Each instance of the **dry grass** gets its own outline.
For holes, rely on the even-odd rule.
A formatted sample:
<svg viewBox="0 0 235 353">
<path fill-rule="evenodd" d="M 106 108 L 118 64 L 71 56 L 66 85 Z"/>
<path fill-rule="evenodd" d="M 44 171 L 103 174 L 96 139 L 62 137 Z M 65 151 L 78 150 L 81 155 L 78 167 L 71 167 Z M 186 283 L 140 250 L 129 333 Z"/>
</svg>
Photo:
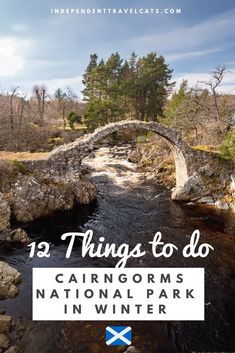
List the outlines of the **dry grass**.
<svg viewBox="0 0 235 353">
<path fill-rule="evenodd" d="M 62 130 L 70 131 L 81 130 L 86 130 L 87 128 L 87 126 L 83 124 L 75 124 L 74 127 L 74 129 L 72 129 L 68 126 L 67 126 L 64 128 L 63 126 L 59 126 L 59 128 L 57 129 Z"/>
<path fill-rule="evenodd" d="M 28 160 L 38 160 L 47 158 L 49 156 L 49 152 L 38 152 L 34 153 L 26 152 L 14 152 L 4 151 L 0 151 L 0 159 L 7 160 L 15 161 L 15 160 L 19 161 Z"/>
<path fill-rule="evenodd" d="M 219 150 L 219 146 L 217 145 L 218 146 L 210 145 L 199 145 L 197 146 L 193 146 L 192 148 L 196 150 L 202 151 L 211 152 L 219 154 L 220 153 Z"/>
</svg>

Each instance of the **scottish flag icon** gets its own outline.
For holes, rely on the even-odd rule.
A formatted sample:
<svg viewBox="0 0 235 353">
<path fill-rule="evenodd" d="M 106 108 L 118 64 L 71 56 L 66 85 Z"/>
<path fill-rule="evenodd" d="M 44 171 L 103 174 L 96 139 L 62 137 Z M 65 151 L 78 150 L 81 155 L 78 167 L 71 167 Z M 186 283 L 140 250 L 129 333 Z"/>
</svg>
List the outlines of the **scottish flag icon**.
<svg viewBox="0 0 235 353">
<path fill-rule="evenodd" d="M 131 327 L 127 326 L 107 326 L 106 329 L 106 344 L 110 346 L 117 346 L 130 345 L 132 342 L 132 331 Z"/>
</svg>

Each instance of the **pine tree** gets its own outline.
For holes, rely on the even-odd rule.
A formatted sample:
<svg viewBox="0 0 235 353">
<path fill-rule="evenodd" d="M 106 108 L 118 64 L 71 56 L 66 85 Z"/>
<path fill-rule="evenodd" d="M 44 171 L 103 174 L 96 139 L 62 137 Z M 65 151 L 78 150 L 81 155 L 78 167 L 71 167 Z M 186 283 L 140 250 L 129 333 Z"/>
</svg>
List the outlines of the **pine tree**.
<svg viewBox="0 0 235 353">
<path fill-rule="evenodd" d="M 85 114 L 85 120 L 89 129 L 128 117 L 143 120 L 156 120 L 158 116 L 162 114 L 167 94 L 167 90 L 172 72 L 168 67 L 163 58 L 155 53 L 149 53 L 146 57 L 140 58 L 133 52 L 129 60 L 123 60 L 118 53 L 113 53 L 105 62 L 102 58 L 98 64 L 98 58 L 96 54 L 91 55 L 89 64 L 84 75 L 83 83 L 85 87 L 83 92 L 85 100 L 88 102 Z"/>
<path fill-rule="evenodd" d="M 95 76 L 94 74 L 97 67 L 97 62 L 98 58 L 97 54 L 91 54 L 90 57 L 90 61 L 87 68 L 85 73 L 83 77 L 83 81 L 82 82 L 85 87 L 86 88 L 82 91 L 84 98 L 84 100 L 88 100 L 93 98 L 95 95 L 94 86 L 94 82 Z"/>
<path fill-rule="evenodd" d="M 183 80 L 177 92 L 173 93 L 168 105 L 164 113 L 165 117 L 165 123 L 170 124 L 171 120 L 178 114 L 178 110 L 181 105 L 186 99 L 189 95 L 188 81 L 187 80 Z"/>
</svg>

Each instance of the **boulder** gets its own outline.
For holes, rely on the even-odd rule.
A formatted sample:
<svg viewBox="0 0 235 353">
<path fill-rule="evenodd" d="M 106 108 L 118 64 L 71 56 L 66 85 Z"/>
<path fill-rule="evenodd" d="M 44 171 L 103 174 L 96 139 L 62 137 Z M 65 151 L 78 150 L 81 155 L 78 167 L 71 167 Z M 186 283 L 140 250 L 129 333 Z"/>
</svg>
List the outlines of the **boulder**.
<svg viewBox="0 0 235 353">
<path fill-rule="evenodd" d="M 12 346 L 3 353 L 16 353 L 16 348 L 13 346 Z"/>
<path fill-rule="evenodd" d="M 96 196 L 97 192 L 95 184 L 89 180 L 85 179 L 74 181 L 73 179 L 59 180 L 56 181 L 51 179 L 38 180 L 34 177 L 25 175 L 19 177 L 13 188 L 12 194 L 13 192 L 12 210 L 14 217 L 19 221 L 25 223 L 50 214 L 57 210 L 69 210 L 73 208 L 75 202 L 83 204 L 88 204 L 93 201 Z M 16 233 L 14 237 L 18 238 L 21 235 Z M 27 241 L 26 235 L 22 237 Z"/>
<path fill-rule="evenodd" d="M 40 217 L 46 216 L 56 210 L 68 210 L 72 208 L 74 203 L 74 197 L 73 193 L 69 189 L 67 184 L 61 181 L 57 182 L 53 182 L 52 180 L 45 180 L 41 182 L 30 176 L 21 176 L 14 185 L 13 190 L 13 201 L 12 210 L 15 217 L 18 221 L 23 222 L 27 222 L 32 221 Z"/>
<path fill-rule="evenodd" d="M 213 197 L 211 196 L 207 196 L 203 197 L 197 200 L 198 204 L 199 203 L 210 205 L 213 205 L 215 202 Z"/>
<path fill-rule="evenodd" d="M 16 286 L 21 280 L 21 274 L 15 269 L 4 262 L 0 262 L 0 299 L 5 299 L 9 297 L 14 297 L 18 294 L 18 290 Z"/>
<path fill-rule="evenodd" d="M 11 213 L 10 208 L 2 193 L 0 193 L 0 232 L 5 230 L 10 227 L 10 217 Z"/>
<path fill-rule="evenodd" d="M 198 169 L 198 172 L 203 174 L 208 177 L 214 176 L 212 175 L 215 173 L 212 166 L 208 163 L 207 164 L 203 166 Z"/>
<path fill-rule="evenodd" d="M 6 333 L 10 331 L 12 327 L 12 318 L 8 315 L 0 315 L 0 333 Z"/>
<path fill-rule="evenodd" d="M 185 184 L 181 187 L 175 187 L 172 191 L 172 198 L 173 200 L 186 201 L 192 201 L 197 200 L 204 196 L 208 195 L 209 191 L 205 186 L 203 182 L 202 178 L 199 173 L 195 172 L 188 179 Z"/>
<path fill-rule="evenodd" d="M 0 334 L 0 353 L 5 352 L 5 350 L 9 348 L 10 344 L 10 341 L 8 337 L 4 334 Z"/>
<path fill-rule="evenodd" d="M 88 204 L 95 200 L 95 199 L 97 195 L 97 188 L 93 181 L 87 179 L 83 179 L 78 182 L 73 184 L 73 190 L 75 197 L 75 201 L 80 204 Z"/>
<path fill-rule="evenodd" d="M 0 235 L 0 242 L 1 242 L 20 243 L 25 244 L 29 243 L 31 240 L 28 236 L 26 232 L 22 229 L 20 228 L 19 228 L 12 230 L 8 230 L 4 232 Z"/>
<path fill-rule="evenodd" d="M 230 204 L 228 202 L 224 202 L 220 200 L 218 200 L 215 202 L 215 206 L 219 208 L 219 209 L 228 210 L 230 209 Z"/>
<path fill-rule="evenodd" d="M 135 163 L 139 163 L 141 160 L 142 156 L 141 152 L 137 149 L 133 150 L 129 153 L 127 160 L 130 162 Z"/>
</svg>

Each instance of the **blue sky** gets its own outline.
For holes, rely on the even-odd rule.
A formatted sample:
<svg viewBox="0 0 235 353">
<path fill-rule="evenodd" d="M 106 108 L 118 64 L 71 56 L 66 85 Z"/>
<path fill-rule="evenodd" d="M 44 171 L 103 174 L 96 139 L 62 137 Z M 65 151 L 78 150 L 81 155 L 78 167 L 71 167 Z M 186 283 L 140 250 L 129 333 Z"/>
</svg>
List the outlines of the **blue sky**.
<svg viewBox="0 0 235 353">
<path fill-rule="evenodd" d="M 80 97 L 82 76 L 89 60 L 89 54 L 96 52 L 100 58 L 106 58 L 113 52 L 118 51 L 124 58 L 129 57 L 133 50 L 141 56 L 151 51 L 155 51 L 159 54 L 164 55 L 168 64 L 174 71 L 173 79 L 179 83 L 183 78 L 188 78 L 191 84 L 208 78 L 208 74 L 218 65 L 226 65 L 230 71 L 225 78 L 221 91 L 235 94 L 235 4 L 234 0 L 132 0 L 49 0 L 37 2 L 30 0 L 0 0 L 0 91 L 8 90 L 14 86 L 20 86 L 22 91 L 30 92 L 32 86 L 37 83 L 45 83 L 51 93 L 58 87 L 71 86 Z M 49 12 L 51 8 L 157 8 L 161 10 L 181 8 L 181 15 L 129 15 L 53 15 Z"/>
</svg>

